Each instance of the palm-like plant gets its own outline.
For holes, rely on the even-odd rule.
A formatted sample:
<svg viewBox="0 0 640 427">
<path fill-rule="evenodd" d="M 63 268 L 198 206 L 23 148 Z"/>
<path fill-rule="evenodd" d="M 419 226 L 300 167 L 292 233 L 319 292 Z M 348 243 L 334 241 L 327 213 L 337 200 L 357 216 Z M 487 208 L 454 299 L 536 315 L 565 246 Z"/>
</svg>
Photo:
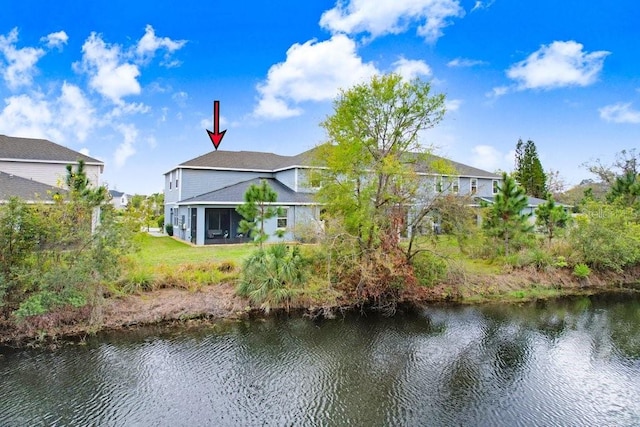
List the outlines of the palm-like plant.
<svg viewBox="0 0 640 427">
<path fill-rule="evenodd" d="M 272 306 L 286 305 L 287 310 L 294 296 L 299 293 L 305 279 L 304 268 L 305 262 L 297 246 L 291 248 L 284 244 L 277 244 L 263 249 L 258 249 L 244 262 L 242 275 L 236 290 L 238 294 L 249 298 L 252 303 L 259 304 L 264 311 L 269 312 Z"/>
</svg>

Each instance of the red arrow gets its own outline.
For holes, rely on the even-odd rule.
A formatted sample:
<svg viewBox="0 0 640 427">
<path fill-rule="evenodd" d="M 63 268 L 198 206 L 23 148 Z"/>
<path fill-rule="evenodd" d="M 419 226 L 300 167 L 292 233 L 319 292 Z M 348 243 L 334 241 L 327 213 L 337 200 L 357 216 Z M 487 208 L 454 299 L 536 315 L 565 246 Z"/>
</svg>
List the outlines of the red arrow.
<svg viewBox="0 0 640 427">
<path fill-rule="evenodd" d="M 215 149 L 217 150 L 226 132 L 226 130 L 219 132 L 219 101 L 214 101 L 213 117 L 214 127 L 214 131 L 212 132 L 207 129 L 207 132 L 213 144 Z"/>
</svg>

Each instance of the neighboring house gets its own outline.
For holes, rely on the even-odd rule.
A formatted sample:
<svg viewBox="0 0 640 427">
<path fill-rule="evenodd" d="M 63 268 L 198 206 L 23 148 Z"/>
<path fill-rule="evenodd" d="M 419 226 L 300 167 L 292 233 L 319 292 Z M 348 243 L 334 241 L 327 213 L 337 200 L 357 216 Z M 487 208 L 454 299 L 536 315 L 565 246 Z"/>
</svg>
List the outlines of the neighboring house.
<svg viewBox="0 0 640 427">
<path fill-rule="evenodd" d="M 529 221 L 534 224 L 536 220 L 536 211 L 539 206 L 546 203 L 548 200 L 533 197 L 531 196 L 527 196 L 527 206 L 521 210 L 521 215 L 530 215 Z M 492 205 L 494 202 L 494 197 L 482 196 L 484 197 L 476 197 L 476 202 L 477 200 L 479 206 L 483 202 L 487 203 L 488 205 Z M 570 213 L 573 206 L 557 202 L 556 201 L 556 206 L 562 206 L 565 211 Z"/>
<path fill-rule="evenodd" d="M 100 178 L 104 168 L 104 163 L 91 157 L 54 143 L 43 139 L 23 138 L 0 135 L 0 171 L 10 177 L 17 177 L 33 182 L 33 188 L 29 187 L 24 181 L 5 177 L 0 181 L 0 194 L 21 194 L 29 198 L 32 191 L 41 198 L 45 198 L 46 193 L 54 187 L 59 189 L 64 187 L 67 174 L 66 165 L 77 165 L 80 158 L 84 161 L 86 174 L 92 186 L 100 186 Z M 39 188 L 36 184 L 40 184 Z"/>
<path fill-rule="evenodd" d="M 125 209 L 128 205 L 130 198 L 131 200 L 131 195 L 126 194 L 122 192 L 115 190 L 109 190 L 111 197 L 111 203 L 114 208 L 118 210 Z"/>
<path fill-rule="evenodd" d="M 237 232 L 241 217 L 234 209 L 244 202 L 244 194 L 250 185 L 265 179 L 277 194 L 277 206 L 283 207 L 283 215 L 266 222 L 265 227 L 272 240 L 277 240 L 272 234 L 278 229 L 285 231 L 284 240 L 293 240 L 296 236 L 296 226 L 319 220 L 320 207 L 313 201 L 313 194 L 321 184 L 313 181 L 311 172 L 318 167 L 311 164 L 313 149 L 294 156 L 283 156 L 271 153 L 243 151 L 239 152 L 216 150 L 180 164 L 165 174 L 165 224 L 173 224 L 174 235 L 183 240 L 190 241 L 198 245 L 247 241 L 246 236 Z M 455 162 L 449 162 L 458 173 L 454 176 L 445 176 L 428 173 L 427 166 L 416 166 L 417 173 L 425 177 L 425 194 L 443 192 L 492 197 L 496 192 L 502 178 L 495 174 Z"/>
<path fill-rule="evenodd" d="M 7 203 L 11 197 L 17 197 L 28 203 L 43 202 L 52 202 L 55 194 L 65 195 L 67 191 L 58 187 L 51 186 L 4 172 L 0 172 L 0 204 Z"/>
</svg>

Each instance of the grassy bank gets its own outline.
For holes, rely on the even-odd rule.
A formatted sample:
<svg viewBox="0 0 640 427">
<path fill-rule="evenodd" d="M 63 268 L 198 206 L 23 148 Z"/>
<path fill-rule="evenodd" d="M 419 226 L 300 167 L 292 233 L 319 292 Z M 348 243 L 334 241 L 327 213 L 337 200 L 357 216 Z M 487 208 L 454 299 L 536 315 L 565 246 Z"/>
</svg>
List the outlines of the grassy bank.
<svg viewBox="0 0 640 427">
<path fill-rule="evenodd" d="M 141 292 L 173 287 L 183 288 L 193 291 L 200 289 L 204 286 L 216 285 L 220 283 L 234 281 L 238 276 L 242 262 L 250 253 L 254 247 L 246 244 L 236 245 L 194 246 L 168 236 L 156 237 L 143 232 L 136 236 L 136 243 L 137 251 L 127 257 L 125 261 L 124 278 L 111 289 L 116 292 L 129 293 Z"/>
</svg>

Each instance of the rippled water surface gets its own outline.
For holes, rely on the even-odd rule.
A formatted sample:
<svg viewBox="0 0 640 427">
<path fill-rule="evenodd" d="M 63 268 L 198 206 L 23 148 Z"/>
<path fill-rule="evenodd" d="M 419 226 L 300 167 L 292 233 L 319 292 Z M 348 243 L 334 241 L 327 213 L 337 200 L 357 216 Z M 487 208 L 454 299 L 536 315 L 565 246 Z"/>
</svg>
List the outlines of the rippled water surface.
<svg viewBox="0 0 640 427">
<path fill-rule="evenodd" d="M 53 352 L 32 350 L 0 353 L 0 426 L 62 425 L 241 426 L 265 425 L 446 426 L 460 425 L 479 426 L 569 426 L 640 425 L 640 305 L 636 296 L 576 299 L 519 306 L 432 308 L 388 318 L 372 315 L 317 322 L 299 318 L 241 322 L 186 329 L 147 329 L 95 337 L 82 346 L 69 346 Z"/>
</svg>

